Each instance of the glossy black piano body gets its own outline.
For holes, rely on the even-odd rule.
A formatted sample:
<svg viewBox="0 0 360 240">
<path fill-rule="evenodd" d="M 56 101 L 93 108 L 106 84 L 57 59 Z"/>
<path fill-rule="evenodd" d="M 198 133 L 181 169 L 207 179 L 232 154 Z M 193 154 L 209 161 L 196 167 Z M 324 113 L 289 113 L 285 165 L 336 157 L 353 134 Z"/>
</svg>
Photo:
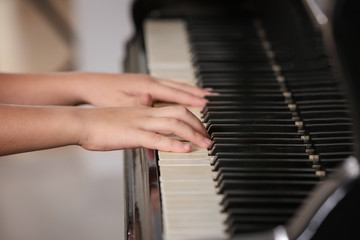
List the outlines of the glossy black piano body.
<svg viewBox="0 0 360 240">
<path fill-rule="evenodd" d="M 125 63 L 125 71 L 132 72 L 147 73 L 146 58 L 144 48 L 142 22 L 147 18 L 184 18 L 195 15 L 217 14 L 224 12 L 234 14 L 243 9 L 254 11 L 260 14 L 267 9 L 289 4 L 300 5 L 309 12 L 309 17 L 317 30 L 324 40 L 328 58 L 335 73 L 341 79 L 347 79 L 339 84 L 344 84 L 344 90 L 351 98 L 352 115 L 356 131 L 355 137 L 359 137 L 357 125 L 360 106 L 359 95 L 355 93 L 359 88 L 356 79 L 360 78 L 359 70 L 360 66 L 353 61 L 356 57 L 355 53 L 359 52 L 359 27 L 359 17 L 345 18 L 344 11 L 348 12 L 359 7 L 359 1 L 352 6 L 348 1 L 328 1 L 329 12 L 325 14 L 317 9 L 318 5 L 312 5 L 313 1 L 280 1 L 224 1 L 220 3 L 216 1 L 139 1 L 134 2 L 133 14 L 136 32 L 127 47 L 128 54 Z M 334 174 L 333 180 L 326 180 L 321 189 L 315 188 L 309 201 L 301 207 L 299 212 L 291 218 L 286 226 L 289 239 L 350 239 L 355 233 L 358 238 L 360 233 L 356 227 L 360 209 L 357 203 L 360 199 L 360 185 L 356 175 L 352 176 L 347 170 L 336 167 L 338 174 Z M 156 151 L 146 149 L 126 150 L 125 173 L 126 204 L 125 211 L 126 216 L 125 224 L 126 239 L 162 239 L 161 199 L 159 185 Z M 275 229 L 243 235 L 241 239 L 281 239 L 284 228 L 280 227 Z M 321 24 L 325 15 L 331 22 L 326 24 Z M 337 34 L 334 42 L 333 31 Z M 350 43 L 354 51 L 349 50 Z M 334 26 L 332 19 L 336 17 Z M 355 148 L 354 155 L 359 151 Z M 325 208 L 324 201 L 326 206 L 333 205 Z"/>
</svg>

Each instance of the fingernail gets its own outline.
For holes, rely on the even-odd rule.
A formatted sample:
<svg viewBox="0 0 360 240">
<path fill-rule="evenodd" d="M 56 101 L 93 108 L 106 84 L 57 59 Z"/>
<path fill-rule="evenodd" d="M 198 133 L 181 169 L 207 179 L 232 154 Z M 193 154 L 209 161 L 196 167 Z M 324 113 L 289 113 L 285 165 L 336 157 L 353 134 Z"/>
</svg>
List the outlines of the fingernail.
<svg viewBox="0 0 360 240">
<path fill-rule="evenodd" d="M 190 151 L 191 150 L 191 146 L 188 144 L 185 143 L 184 142 L 183 147 L 186 151 Z"/>
<path fill-rule="evenodd" d="M 203 138 L 204 142 L 209 146 L 212 142 L 211 140 L 207 138 Z"/>
<path fill-rule="evenodd" d="M 212 88 L 204 88 L 205 91 L 212 91 L 214 89 Z"/>
<path fill-rule="evenodd" d="M 207 103 L 208 102 L 210 102 L 206 99 L 200 99 L 198 103 L 195 105 L 194 103 L 194 106 L 204 107 Z"/>
</svg>

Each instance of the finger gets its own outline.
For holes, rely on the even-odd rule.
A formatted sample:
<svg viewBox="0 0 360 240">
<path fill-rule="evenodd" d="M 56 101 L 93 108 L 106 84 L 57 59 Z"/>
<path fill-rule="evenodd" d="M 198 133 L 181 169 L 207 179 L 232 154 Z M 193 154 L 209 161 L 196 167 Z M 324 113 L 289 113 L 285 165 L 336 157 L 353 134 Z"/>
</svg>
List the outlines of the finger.
<svg viewBox="0 0 360 240">
<path fill-rule="evenodd" d="M 125 96 L 120 100 L 119 100 L 117 107 L 130 106 L 137 106 L 142 105 L 139 98 L 135 96 L 131 96 L 126 94 L 126 96 Z"/>
<path fill-rule="evenodd" d="M 173 102 L 188 105 L 200 107 L 204 107 L 208 100 L 207 100 L 202 97 L 196 96 L 192 94 L 179 89 L 174 88 L 164 85 L 160 84 L 155 88 L 152 89 L 151 94 L 155 99 L 168 102 Z"/>
<path fill-rule="evenodd" d="M 200 120 L 184 106 L 177 106 L 175 107 L 170 107 L 156 108 L 155 111 L 156 111 L 154 116 L 157 117 L 167 117 L 176 118 L 184 122 L 189 125 L 197 131 L 200 132 L 203 136 L 208 137 L 208 134 L 204 126 Z"/>
<path fill-rule="evenodd" d="M 164 79 L 157 79 L 157 80 L 159 83 L 173 88 L 187 92 L 199 97 L 203 97 L 207 95 L 210 95 L 211 93 L 212 92 L 208 91 L 210 89 L 204 89 L 192 86 L 184 83 L 180 83 Z"/>
<path fill-rule="evenodd" d="M 115 107 L 134 106 L 151 106 L 153 101 L 152 100 L 151 95 L 147 94 L 135 95 L 135 96 L 124 93 L 118 93 L 118 97 L 116 100 L 112 100 L 105 104 L 105 107 Z"/>
<path fill-rule="evenodd" d="M 183 139 L 191 142 L 199 147 L 204 148 L 208 148 L 211 143 L 211 141 L 200 133 L 184 122 L 178 119 L 174 118 L 152 118 L 147 120 L 147 123 L 142 126 L 142 130 L 150 131 L 163 134 L 168 134 L 166 135 L 172 134 L 177 136 Z"/>
<path fill-rule="evenodd" d="M 152 149 L 156 149 L 161 151 L 174 152 L 184 153 L 192 151 L 191 150 L 191 145 L 183 142 L 166 137 L 160 134 L 157 134 L 153 132 L 143 131 L 139 136 L 138 141 L 138 145 L 147 148 Z"/>
<path fill-rule="evenodd" d="M 145 106 L 151 106 L 153 104 L 153 100 L 150 94 L 143 94 L 139 96 L 137 96 L 137 101 L 138 105 Z"/>
</svg>

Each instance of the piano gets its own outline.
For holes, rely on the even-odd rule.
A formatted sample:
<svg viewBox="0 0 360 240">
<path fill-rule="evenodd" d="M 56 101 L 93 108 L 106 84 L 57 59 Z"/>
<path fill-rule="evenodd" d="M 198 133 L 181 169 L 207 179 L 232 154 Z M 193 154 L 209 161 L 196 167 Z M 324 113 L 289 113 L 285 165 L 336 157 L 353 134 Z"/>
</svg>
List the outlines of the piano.
<svg viewBox="0 0 360 240">
<path fill-rule="evenodd" d="M 149 149 L 135 149 L 125 151 L 125 239 L 161 239 L 168 240 L 191 239 L 349 239 L 360 236 L 357 224 L 360 213 L 360 173 L 358 159 L 358 122 L 359 104 L 357 90 L 360 66 L 358 62 L 360 21 L 356 13 L 360 10 L 359 1 L 344 0 L 330 1 L 302 0 L 184 1 L 139 0 L 134 2 L 133 11 L 135 34 L 127 44 L 126 71 L 150 74 L 154 76 L 212 89 L 215 94 L 206 97 L 209 101 L 203 109 L 188 107 L 204 123 L 213 142 L 209 149 L 199 149 L 194 146 L 192 152 L 184 154 L 162 152 Z"/>
</svg>

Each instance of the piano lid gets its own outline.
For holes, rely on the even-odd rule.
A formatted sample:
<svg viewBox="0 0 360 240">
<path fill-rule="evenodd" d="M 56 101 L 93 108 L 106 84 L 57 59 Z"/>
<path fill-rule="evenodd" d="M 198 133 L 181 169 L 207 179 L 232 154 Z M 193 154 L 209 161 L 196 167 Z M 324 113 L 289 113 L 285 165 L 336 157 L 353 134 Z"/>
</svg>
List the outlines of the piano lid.
<svg viewBox="0 0 360 240">
<path fill-rule="evenodd" d="M 333 13 L 333 22 L 332 27 L 338 56 L 340 61 L 349 96 L 352 103 L 352 107 L 354 118 L 355 135 L 357 143 L 355 151 L 359 160 L 360 152 L 359 146 L 360 140 L 360 96 L 359 92 L 360 88 L 360 59 L 359 61 L 360 53 L 360 14 L 359 16 L 360 8 L 360 1 L 356 0 L 337 0 L 334 6 Z"/>
<path fill-rule="evenodd" d="M 327 47 L 329 56 L 332 60 L 334 65 L 338 65 L 339 72 L 344 80 L 344 84 L 353 107 L 354 131 L 358 142 L 360 142 L 360 94 L 358 94 L 360 87 L 360 63 L 359 59 L 360 53 L 360 14 L 360 1 L 356 0 L 292 0 L 295 1 L 301 1 L 308 7 L 309 13 L 312 17 L 315 25 L 322 29 L 325 44 Z M 228 11 L 235 12 L 239 9 L 249 9 L 261 11 L 261 6 L 265 6 L 270 2 L 267 0 L 238 0 L 240 1 L 224 0 L 220 1 L 214 0 L 134 0 L 132 9 L 134 22 L 138 33 L 142 34 L 142 26 L 143 20 L 150 16 L 157 16 L 178 17 L 185 16 L 190 13 L 204 14 Z M 356 149 L 358 159 L 360 155 L 360 149 Z M 290 0 L 271 0 L 280 2 Z"/>
</svg>

